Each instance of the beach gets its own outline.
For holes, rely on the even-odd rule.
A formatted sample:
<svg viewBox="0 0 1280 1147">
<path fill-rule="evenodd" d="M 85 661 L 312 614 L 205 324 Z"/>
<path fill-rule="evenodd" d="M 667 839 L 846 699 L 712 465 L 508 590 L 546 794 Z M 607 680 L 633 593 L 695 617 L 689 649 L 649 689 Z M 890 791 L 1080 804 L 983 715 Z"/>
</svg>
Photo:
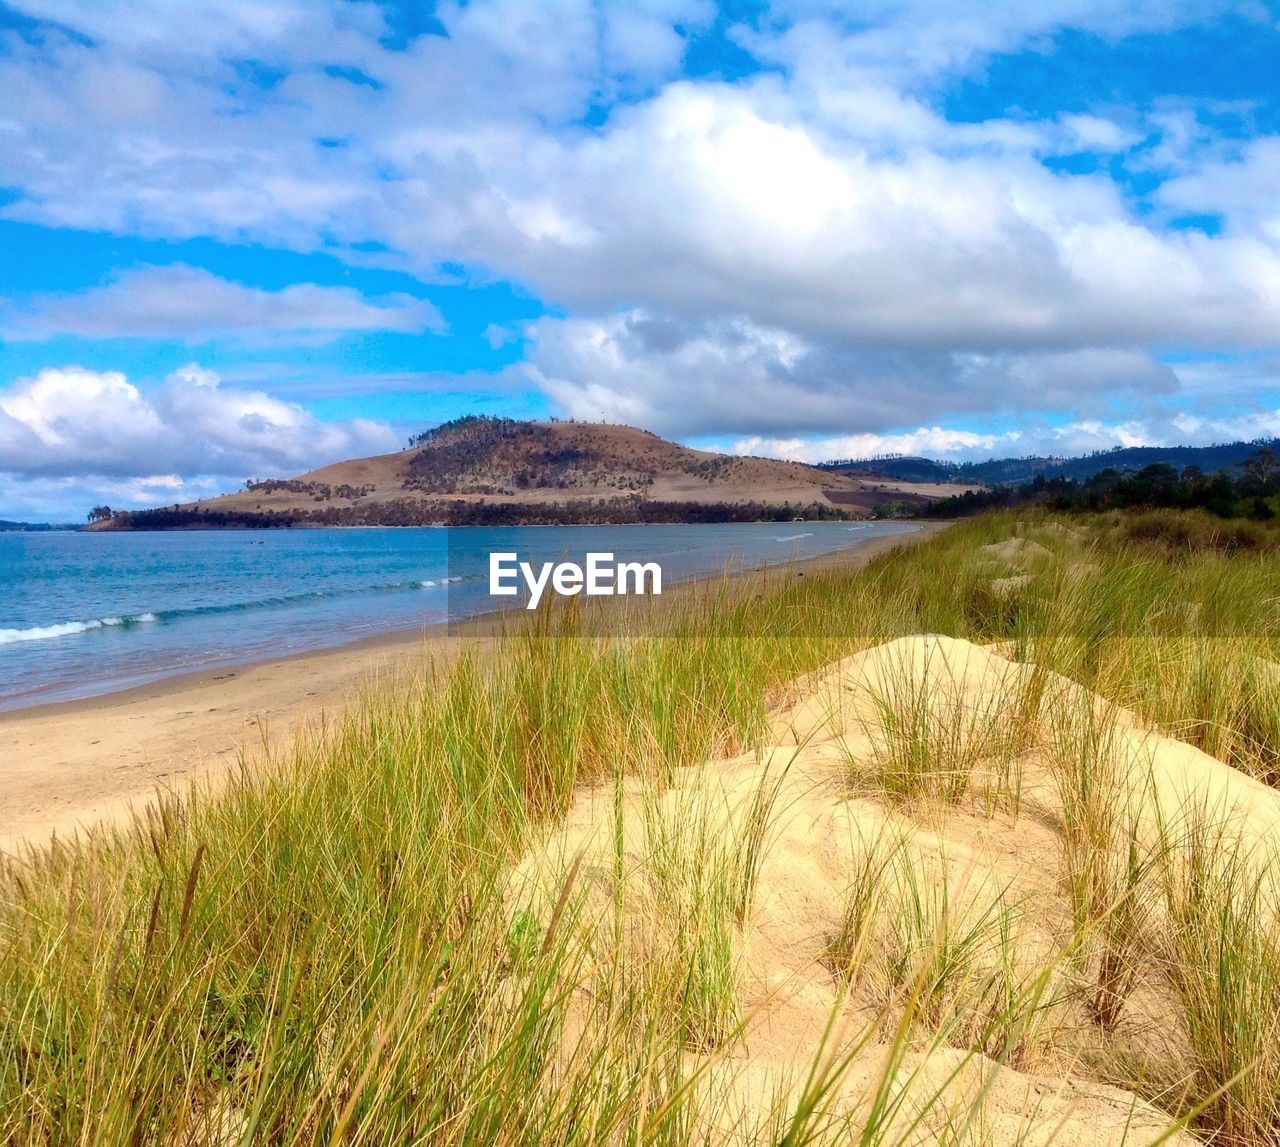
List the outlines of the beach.
<svg viewBox="0 0 1280 1147">
<path fill-rule="evenodd" d="M 545 1140 L 545 1128 L 635 1126 L 637 1142 L 664 1141 L 651 1099 L 676 1079 L 682 1124 L 668 1141 L 790 1142 L 958 1143 L 976 1126 L 991 1143 L 1137 1144 L 1274 1141 L 1280 958 L 1271 906 L 1280 796 L 1273 785 L 1280 676 L 1268 593 L 1280 548 L 1222 551 L 1212 523 L 1189 555 L 1186 522 L 1004 513 L 924 530 L 802 563 L 686 582 L 637 609 L 616 600 L 588 623 L 576 610 L 475 616 L 458 625 L 199 675 L 0 719 L 6 760 L 22 760 L 6 811 L 17 856 L 0 865 L 10 913 L 9 990 L 19 1022 L 16 1056 L 36 1127 L 71 1080 L 96 1138 L 118 1142 L 136 1119 L 135 1077 L 152 1086 L 160 1142 L 253 1141 L 260 1093 L 280 1127 L 307 1127 L 321 1110 L 327 1137 L 353 1117 L 348 1079 L 365 1080 L 371 1141 L 462 1141 Z M 216 799 L 156 802 L 130 836 L 87 838 L 82 830 L 196 783 Z M 234 762 L 270 751 L 280 766 L 242 777 Z M 313 1063 L 305 1090 L 272 1064 Z M 34 848 L 54 830 L 77 848 Z M 84 1048 L 93 1076 L 60 1048 Z"/>
<path fill-rule="evenodd" d="M 0 713 L 0 761 L 4 761 L 0 801 L 0 852 L 85 830 L 98 822 L 119 822 L 159 792 L 181 792 L 197 781 L 215 782 L 235 767 L 242 754 L 259 755 L 265 746 L 283 750 L 301 730 L 335 715 L 374 682 L 392 682 L 430 659 L 447 660 L 463 640 L 478 641 L 491 631 L 493 618 L 479 618 L 450 632 L 444 624 L 382 634 L 326 650 L 176 676 L 107 695 Z M 787 568 L 798 574 L 836 567 L 856 568 L 898 545 L 917 543 L 943 527 L 940 523 L 923 523 L 915 534 L 870 539 L 857 547 L 796 562 Z M 672 587 L 665 596 L 669 601 L 712 579 L 701 578 Z M 753 570 L 728 575 L 741 578 Z"/>
</svg>

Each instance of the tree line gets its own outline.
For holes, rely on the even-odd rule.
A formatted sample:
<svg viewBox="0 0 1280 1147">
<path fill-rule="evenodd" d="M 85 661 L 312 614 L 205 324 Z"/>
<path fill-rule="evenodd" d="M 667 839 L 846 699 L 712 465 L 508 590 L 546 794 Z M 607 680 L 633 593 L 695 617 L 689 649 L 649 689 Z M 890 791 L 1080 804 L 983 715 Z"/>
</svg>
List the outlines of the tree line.
<svg viewBox="0 0 1280 1147">
<path fill-rule="evenodd" d="M 737 523 L 807 520 L 850 520 L 858 516 L 828 504 L 707 503 L 667 502 L 628 497 L 608 499 L 579 499 L 563 503 L 498 503 L 485 501 L 394 499 L 379 503 L 263 512 L 176 507 L 114 513 L 109 519 L 110 528 L 122 530 L 150 530 L 364 526 L 467 526 Z"/>
<path fill-rule="evenodd" d="M 1096 512 L 1120 509 L 1201 509 L 1223 519 L 1244 518 L 1267 521 L 1276 516 L 1275 500 L 1280 493 L 1280 459 L 1269 446 L 1257 449 L 1239 465 L 1207 473 L 1194 464 L 1180 469 L 1166 463 L 1155 463 L 1128 474 L 1111 467 L 1083 480 L 1060 476 L 1046 478 L 1042 475 L 1022 484 L 998 486 L 986 491 L 971 492 L 938 501 L 923 511 L 923 516 L 942 518 L 965 516 L 991 509 L 1012 507 L 1033 503 L 1064 511 Z"/>
</svg>

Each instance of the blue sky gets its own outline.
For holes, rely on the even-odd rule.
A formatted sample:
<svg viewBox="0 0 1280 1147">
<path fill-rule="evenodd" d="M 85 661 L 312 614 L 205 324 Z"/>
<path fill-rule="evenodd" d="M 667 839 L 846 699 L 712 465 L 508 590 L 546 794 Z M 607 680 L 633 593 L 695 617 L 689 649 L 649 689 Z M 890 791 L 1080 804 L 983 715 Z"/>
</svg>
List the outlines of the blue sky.
<svg viewBox="0 0 1280 1147">
<path fill-rule="evenodd" d="M 956 458 L 1080 450 L 1136 442 L 1206 442 L 1280 432 L 1280 11 L 1265 3 L 1055 0 L 988 10 L 956 0 L 731 2 L 700 0 L 490 0 L 430 5 L 364 0 L 0 1 L 0 517 L 75 519 L 96 503 L 144 507 L 234 488 L 246 478 L 295 473 L 344 456 L 394 449 L 411 433 L 467 411 L 628 421 L 698 445 L 811 460 L 903 450 Z"/>
</svg>

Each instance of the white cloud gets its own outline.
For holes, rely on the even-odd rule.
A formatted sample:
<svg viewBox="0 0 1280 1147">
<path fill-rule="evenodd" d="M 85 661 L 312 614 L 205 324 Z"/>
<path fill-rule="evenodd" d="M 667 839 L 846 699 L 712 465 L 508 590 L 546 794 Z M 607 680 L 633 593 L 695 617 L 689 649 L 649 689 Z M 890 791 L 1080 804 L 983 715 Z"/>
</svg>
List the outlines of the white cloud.
<svg viewBox="0 0 1280 1147">
<path fill-rule="evenodd" d="M 97 43 L 121 47 L 142 54 L 194 56 L 231 55 L 243 58 L 274 51 L 296 52 L 304 44 L 313 48 L 351 32 L 377 34 L 382 24 L 369 5 L 312 3 L 307 0 L 185 0 L 179 17 L 170 0 L 130 0 L 127 13 L 91 0 L 18 0 L 10 6 L 34 18 L 55 22 L 91 37 Z"/>
<path fill-rule="evenodd" d="M 518 331 L 511 325 L 504 325 L 489 323 L 481 334 L 492 350 L 497 350 L 517 340 L 520 336 Z"/>
<path fill-rule="evenodd" d="M 991 456 L 995 452 L 1012 454 L 1018 452 L 1021 435 L 1016 431 L 999 434 L 987 434 L 935 426 L 918 428 L 912 431 L 881 435 L 868 433 L 809 439 L 753 436 L 735 441 L 727 447 L 728 452 L 744 455 L 773 457 L 811 463 L 842 459 L 863 459 L 891 455 L 918 455 L 949 460 Z"/>
<path fill-rule="evenodd" d="M 6 39 L 0 83 L 22 115 L 0 112 L 0 182 L 22 195 L 4 213 L 45 222 L 170 237 L 206 235 L 314 250 L 373 241 L 389 248 L 373 257 L 434 275 L 442 261 L 461 262 L 475 278 L 513 277 L 569 314 L 535 327 L 529 375 L 570 413 L 624 417 L 672 433 L 801 433 L 823 425 L 873 433 L 969 413 L 1058 409 L 1087 420 L 1111 389 L 1134 400 L 1171 392 L 1179 380 L 1155 358 L 1170 347 L 1238 350 L 1275 345 L 1280 324 L 1280 237 L 1274 209 L 1275 162 L 1263 141 L 1235 160 L 1214 154 L 1192 107 L 1107 107 L 1047 118 L 948 123 L 937 96 L 956 75 L 977 75 L 993 52 L 1051 49 L 1049 37 L 1065 26 L 1106 37 L 1189 26 L 1229 11 L 1260 19 L 1258 5 L 1227 0 L 1068 0 L 977 8 L 960 0 L 874 0 L 866 5 L 780 0 L 734 37 L 778 70 L 735 84 L 679 80 L 684 27 L 704 28 L 713 16 L 706 0 L 592 4 L 585 0 L 436 5 L 449 36 L 422 36 L 400 52 L 379 43 L 386 24 L 374 4 L 199 0 L 179 22 L 161 0 L 132 0 L 128 20 L 86 0 L 20 0 L 20 9 L 77 28 L 95 41 Z M 174 331 L 195 342 L 216 331 L 261 338 L 251 319 L 298 340 L 350 329 L 407 329 L 439 321 L 412 300 L 367 300 L 314 286 L 259 295 L 193 270 L 174 300 L 142 271 L 137 296 L 115 284 L 72 300 L 45 300 L 27 329 Z M 1105 172 L 1081 177 L 1050 170 L 1042 158 L 1082 150 L 1123 155 L 1172 180 L 1162 193 L 1165 210 L 1228 211 L 1225 236 L 1167 232 Z M 372 85 L 325 72 L 332 62 L 357 69 Z M 592 107 L 610 108 L 604 124 L 584 126 Z"/>
<path fill-rule="evenodd" d="M 968 0 L 872 0 L 854 5 L 837 0 L 775 0 L 760 32 L 742 29 L 741 39 L 760 56 L 798 70 L 810 64 L 815 54 L 838 63 L 837 72 L 873 73 L 889 77 L 899 85 L 936 81 L 941 76 L 965 72 L 981 66 L 993 53 L 1044 48 L 1046 38 L 1066 27 L 1115 38 L 1142 32 L 1159 32 L 1189 26 L 1231 12 L 1262 22 L 1269 18 L 1265 8 L 1253 0 L 1137 0 L 1125 4 L 1112 0 L 1056 0 L 976 6 Z"/>
<path fill-rule="evenodd" d="M 39 340 L 63 334 L 94 338 L 135 337 L 184 340 L 193 344 L 222 337 L 257 342 L 319 343 L 359 331 L 443 332 L 445 320 L 430 302 L 401 294 L 368 301 L 352 288 L 296 283 L 275 291 L 244 286 L 189 265 L 145 266 L 120 273 L 107 285 L 68 295 L 38 297 L 26 306 L 0 309 L 0 328 L 9 341 Z"/>
<path fill-rule="evenodd" d="M 25 0 L 16 6 L 33 16 L 61 21 L 94 42 L 50 36 L 30 45 L 13 33 L 0 33 L 0 84 L 22 116 L 0 113 L 8 128 L 0 165 L 3 186 L 23 189 L 23 199 L 4 210 L 9 216 L 54 224 L 172 237 L 247 238 L 306 250 L 385 238 L 397 225 L 399 191 L 450 184 L 437 209 L 444 215 L 467 207 L 466 158 L 442 172 L 403 162 L 420 131 L 448 134 L 517 123 L 524 132 L 577 119 L 591 102 L 649 89 L 678 73 L 685 43 L 675 26 L 696 30 L 714 15 L 709 0 L 593 4 L 590 0 L 496 0 L 486 4 L 440 3 L 434 14 L 450 35 L 420 37 L 398 52 L 379 43 L 388 26 L 373 3 L 232 0 L 227 6 L 204 0 L 184 7 L 181 20 L 163 0 L 132 0 L 127 12 L 77 0 Z M 374 83 L 352 83 L 349 68 Z"/>
<path fill-rule="evenodd" d="M 948 156 L 923 150 L 891 158 L 837 145 L 809 126 L 769 119 L 752 91 L 682 84 L 626 115 L 604 137 L 526 150 L 513 168 L 508 147 L 475 156 L 495 188 L 485 226 L 440 237 L 488 265 L 502 265 L 569 305 L 589 311 L 636 303 L 686 317 L 742 313 L 756 321 L 809 334 L 887 345 L 986 349 L 995 347 L 1130 345 L 1136 342 L 1266 345 L 1280 324 L 1280 302 L 1274 290 L 1280 257 L 1264 239 L 1157 233 L 1131 217 L 1108 178 L 1054 175 L 1025 154 Z M 555 218 L 556 226 L 529 226 L 529 196 L 535 188 L 540 218 Z"/>
<path fill-rule="evenodd" d="M 1112 120 L 1093 115 L 1073 114 L 1061 116 L 1059 121 L 1067 136 L 1063 149 L 1106 154 L 1122 152 L 1134 146 L 1142 139 L 1138 132 L 1126 128 Z"/>
<path fill-rule="evenodd" d="M 17 476 L 0 471 L 0 518 L 14 520 L 82 523 L 89 508 L 103 504 L 119 508 L 148 508 L 188 501 L 224 492 L 229 483 L 206 479 L 185 479 L 175 475 L 151 475 L 133 479 L 110 479 L 93 477 L 57 478 Z"/>
<path fill-rule="evenodd" d="M 385 424 L 359 419 L 344 423 L 323 423 L 297 404 L 283 402 L 260 391 L 221 387 L 218 376 L 193 364 L 170 375 L 157 389 L 146 394 L 118 372 L 95 372 L 79 368 L 47 369 L 0 392 L 0 472 L 27 478 L 55 479 L 91 475 L 123 480 L 139 480 L 167 474 L 184 481 L 205 477 L 241 479 L 251 476 L 289 475 L 344 458 L 395 450 L 400 438 Z"/>
<path fill-rule="evenodd" d="M 750 46 L 789 71 L 737 86 L 673 82 L 684 44 L 672 27 L 707 23 L 706 2 L 593 6 L 583 0 L 438 6 L 450 37 L 423 36 L 402 53 L 379 47 L 376 20 L 348 13 L 357 5 L 233 4 L 207 43 L 183 29 L 181 48 L 204 62 L 171 68 L 149 49 L 179 37 L 158 0 L 136 2 L 137 22 L 109 18 L 80 0 L 29 0 L 25 9 L 84 29 L 100 43 L 18 48 L 0 66 L 0 81 L 26 108 L 4 160 L 4 182 L 27 193 L 8 213 L 56 222 L 174 235 L 248 236 L 305 248 L 377 239 L 425 272 L 441 259 L 464 260 L 497 275 L 515 276 L 576 309 L 642 305 L 680 315 L 747 314 L 756 322 L 860 338 L 997 345 L 1123 343 L 1188 334 L 1195 341 L 1259 338 L 1278 318 L 1268 290 L 1273 251 L 1159 235 L 1131 216 L 1110 178 L 1051 175 L 1036 156 L 1066 148 L 1121 149 L 1136 136 L 1102 115 L 1071 115 L 1050 123 L 947 124 L 903 71 L 930 76 L 1069 24 L 1110 35 L 1195 21 L 1239 5 L 1078 1 L 986 10 L 938 0 L 867 5 L 851 28 L 840 4 L 777 3 Z M 608 100 L 630 76 L 657 93 L 615 113 L 598 133 L 573 123 L 592 101 Z M 284 76 L 267 90 L 237 81 L 226 59 L 246 45 Z M 323 73 L 320 60 L 346 61 L 379 78 L 380 91 Z M 217 9 L 200 2 L 190 16 L 197 30 Z"/>
<path fill-rule="evenodd" d="M 1089 409 L 1118 399 L 1170 394 L 1179 388 L 1175 372 L 1143 352 L 1124 348 L 986 353 L 923 349 L 850 347 L 838 341 L 803 338 L 782 327 L 763 327 L 749 320 L 680 321 L 640 310 L 599 319 L 543 319 L 530 327 L 532 379 L 570 416 L 630 422 L 673 435 L 805 432 L 836 426 L 881 430 L 930 416 L 940 408 L 957 413 L 1009 413 L 1032 407 Z"/>
<path fill-rule="evenodd" d="M 1083 419 L 1056 425 L 1041 424 L 993 433 L 935 425 L 892 433 L 801 437 L 751 436 L 711 445 L 731 453 L 782 458 L 811 463 L 842 459 L 865 459 L 894 455 L 924 456 L 949 461 L 981 461 L 1000 457 L 1069 456 L 1120 446 L 1171 445 L 1205 445 L 1280 436 L 1280 408 L 1212 418 L 1176 413 L 1129 420 Z"/>
<path fill-rule="evenodd" d="M 1268 136 L 1253 140 L 1242 146 L 1238 154 L 1229 158 L 1215 158 L 1197 165 L 1163 184 L 1159 191 L 1159 202 L 1174 211 L 1225 215 L 1229 228 L 1239 232 L 1261 234 L 1274 244 L 1280 247 L 1280 207 L 1273 192 L 1280 183 L 1280 136 Z"/>
</svg>

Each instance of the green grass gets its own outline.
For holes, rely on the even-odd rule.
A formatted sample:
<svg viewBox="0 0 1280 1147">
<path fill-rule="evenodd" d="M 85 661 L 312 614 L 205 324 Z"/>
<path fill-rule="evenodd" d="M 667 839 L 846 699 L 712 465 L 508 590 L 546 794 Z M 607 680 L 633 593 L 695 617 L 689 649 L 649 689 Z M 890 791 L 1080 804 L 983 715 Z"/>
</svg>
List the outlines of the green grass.
<svg viewBox="0 0 1280 1147">
<path fill-rule="evenodd" d="M 1060 970 L 1053 964 L 1027 967 L 1028 946 L 1022 925 L 1023 907 L 1004 889 L 957 879 L 945 857 L 923 856 L 901 827 L 888 824 L 868 840 L 859 841 L 854 877 L 847 891 L 840 926 L 823 954 L 833 972 L 878 1002 L 882 1023 L 898 1025 L 903 1032 L 924 1032 L 933 1041 L 977 1050 L 1020 1064 L 1043 1038 L 1041 1021 L 1047 1016 L 1046 993 L 1056 986 Z"/>
<path fill-rule="evenodd" d="M 1241 852 L 1239 842 L 1210 823 L 1193 821 L 1170 831 L 1161 872 L 1168 926 L 1160 953 L 1161 962 L 1182 1003 L 1194 1062 L 1193 1096 L 1207 1126 L 1220 1131 L 1223 1141 L 1237 1144 L 1272 1141 L 1280 1124 L 1280 924 L 1275 913 L 1277 890 L 1272 871 Z"/>
<path fill-rule="evenodd" d="M 738 805 L 726 832 L 709 811 L 663 798 L 683 769 L 759 746 L 772 708 L 830 661 L 902 635 L 927 632 L 1011 645 L 1030 668 L 1010 709 L 977 710 L 907 671 L 881 684 L 870 784 L 889 795 L 953 808 L 972 798 L 974 777 L 1052 731 L 1052 682 L 1059 673 L 1270 782 L 1280 750 L 1275 658 L 1280 559 L 1272 551 L 1159 520 L 1086 522 L 1083 540 L 1045 533 L 1052 554 L 1014 594 L 992 593 L 993 563 L 980 547 L 1041 526 L 1036 517 L 976 519 L 857 571 L 786 573 L 710 586 L 680 606 L 633 613 L 625 631 L 575 610 L 542 612 L 532 627 L 378 692 L 275 759 L 248 761 L 224 789 L 165 800 L 137 822 L 6 860 L 0 878 L 0 1141 L 18 1143 L 683 1143 L 717 1138 L 713 1126 L 793 1144 L 824 1138 L 893 1143 L 914 1127 L 950 1125 L 951 1142 L 976 1134 L 979 1103 L 955 1112 L 934 1079 L 914 1073 L 923 1037 L 1021 1065 L 1056 1003 L 1064 963 L 1090 935 L 1090 995 L 1100 1030 L 1122 1025 L 1137 934 L 1158 931 L 1149 916 L 1123 908 L 1155 880 L 1165 920 L 1159 968 L 1185 1015 L 1197 1083 L 1179 1112 L 1237 1143 L 1267 1143 L 1279 1136 L 1280 963 L 1266 888 L 1184 844 L 1155 876 L 1128 847 L 1127 826 L 1109 795 L 1105 730 L 1058 726 L 1065 878 L 1076 919 L 1058 957 L 1028 971 L 1017 964 L 1021 905 L 1007 900 L 973 918 L 945 885 L 894 859 L 868 861 L 827 955 L 842 993 L 824 1049 L 793 1089 L 744 1105 L 730 1069 L 751 1019 L 739 1000 L 736 969 L 781 791 L 767 783 Z M 506 883 L 512 868 L 560 822 L 583 786 L 614 786 L 621 842 L 621 793 L 634 782 L 649 786 L 649 937 L 621 921 L 630 882 L 620 842 L 606 878 L 569 863 L 543 911 L 513 906 Z M 857 1114 L 833 1105 L 843 1077 L 873 1041 L 889 1051 Z M 852 1039 L 840 1017 L 859 975 L 882 978 L 881 1012 Z M 615 928 L 593 931 L 597 879 L 613 890 Z"/>
<path fill-rule="evenodd" d="M 1010 712 L 994 690 L 1002 690 L 1003 680 L 992 680 L 993 692 L 976 699 L 965 695 L 956 678 L 962 668 L 950 665 L 945 650 L 932 641 L 919 654 L 914 647 L 894 647 L 880 673 L 865 684 L 869 710 L 859 723 L 871 746 L 867 761 L 849 760 L 851 779 L 898 800 L 936 799 L 953 805 L 966 799 L 983 769 L 997 783 L 992 787 L 1016 805 L 1017 785 L 1010 770 L 1022 727 L 1021 712 Z"/>
</svg>

